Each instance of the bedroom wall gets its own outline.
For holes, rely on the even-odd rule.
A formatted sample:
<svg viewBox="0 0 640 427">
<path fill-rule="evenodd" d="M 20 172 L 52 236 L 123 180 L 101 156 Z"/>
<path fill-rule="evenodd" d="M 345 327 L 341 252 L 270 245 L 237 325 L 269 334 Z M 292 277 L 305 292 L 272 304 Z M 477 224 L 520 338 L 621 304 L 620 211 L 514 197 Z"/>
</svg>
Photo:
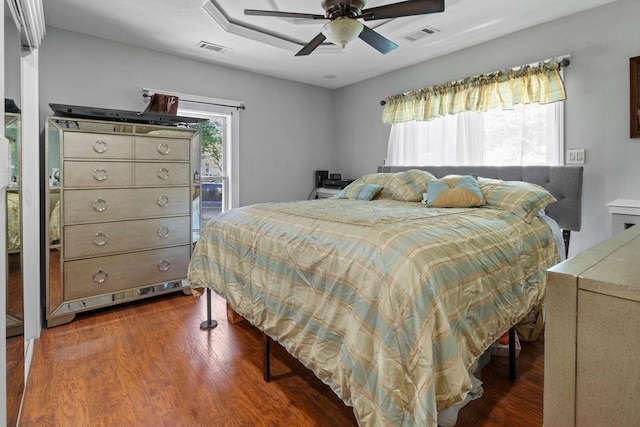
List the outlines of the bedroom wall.
<svg viewBox="0 0 640 427">
<path fill-rule="evenodd" d="M 620 0 L 601 7 L 545 24 L 467 49 L 337 90 L 333 98 L 333 109 L 336 119 L 337 165 L 345 176 L 356 177 L 373 171 L 385 158 L 390 127 L 381 123 L 382 108 L 378 102 L 389 95 L 565 54 L 571 54 L 571 64 L 565 71 L 567 98 L 565 109 L 565 143 L 567 148 L 586 148 L 583 200 L 582 231 L 572 234 L 571 256 L 611 236 L 611 217 L 606 204 L 616 199 L 640 199 L 640 187 L 637 180 L 638 161 L 640 157 L 640 139 L 629 139 L 629 57 L 640 56 L 640 29 L 637 18 L 640 14 L 640 2 L 636 0 Z"/>
<path fill-rule="evenodd" d="M 177 57 L 172 55 L 49 27 L 40 51 L 40 114 L 43 127 L 45 118 L 52 115 L 49 102 L 141 111 L 147 106 L 140 90 L 144 87 L 245 102 L 246 110 L 240 112 L 240 205 L 262 202 L 306 199 L 314 185 L 314 170 L 319 169 L 335 170 L 335 146 L 333 130 L 326 124 L 331 122 L 331 90 L 324 89 L 240 70 Z"/>
</svg>

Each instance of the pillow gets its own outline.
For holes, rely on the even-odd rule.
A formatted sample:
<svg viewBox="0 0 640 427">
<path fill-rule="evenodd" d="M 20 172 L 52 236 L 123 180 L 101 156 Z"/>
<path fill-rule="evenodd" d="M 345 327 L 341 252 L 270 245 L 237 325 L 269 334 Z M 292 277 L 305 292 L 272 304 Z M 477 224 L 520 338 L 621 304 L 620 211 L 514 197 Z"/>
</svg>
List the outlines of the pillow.
<svg viewBox="0 0 640 427">
<path fill-rule="evenodd" d="M 374 198 L 379 199 L 387 199 L 410 202 L 421 202 L 422 196 L 426 191 L 426 186 L 428 181 L 435 179 L 435 176 L 425 171 L 414 169 L 405 171 L 396 173 L 377 173 L 365 175 L 357 179 L 353 184 L 375 184 L 383 187 L 382 191 Z"/>
<path fill-rule="evenodd" d="M 375 184 L 357 183 L 354 182 L 350 184 L 338 193 L 337 198 L 347 199 L 370 200 L 374 198 L 382 191 L 383 187 L 380 185 Z"/>
<path fill-rule="evenodd" d="M 481 206 L 485 204 L 485 199 L 480 189 L 477 179 L 472 176 L 468 175 L 461 176 L 457 175 L 451 175 L 443 178 L 430 181 L 427 184 L 427 198 L 426 203 L 428 207 L 451 208 L 467 208 Z"/>
<path fill-rule="evenodd" d="M 378 199 L 393 199 L 393 196 L 388 185 L 389 181 L 393 176 L 395 174 L 385 173 L 374 173 L 372 174 L 365 175 L 357 179 L 352 183 L 349 186 L 360 184 L 373 184 L 378 185 L 382 187 L 382 189 L 375 198 Z"/>
<path fill-rule="evenodd" d="M 394 199 L 396 200 L 410 202 L 420 202 L 427 189 L 427 183 L 437 178 L 430 173 L 422 170 L 412 169 L 407 171 L 396 173 L 394 179 L 390 180 L 391 191 Z"/>
<path fill-rule="evenodd" d="M 539 211 L 547 207 L 548 205 L 557 201 L 553 195 L 544 188 L 535 184 L 518 181 L 502 181 L 491 179 L 479 178 L 480 187 L 486 201 L 487 206 L 499 208 L 513 213 L 519 216 L 529 224 Z"/>
</svg>

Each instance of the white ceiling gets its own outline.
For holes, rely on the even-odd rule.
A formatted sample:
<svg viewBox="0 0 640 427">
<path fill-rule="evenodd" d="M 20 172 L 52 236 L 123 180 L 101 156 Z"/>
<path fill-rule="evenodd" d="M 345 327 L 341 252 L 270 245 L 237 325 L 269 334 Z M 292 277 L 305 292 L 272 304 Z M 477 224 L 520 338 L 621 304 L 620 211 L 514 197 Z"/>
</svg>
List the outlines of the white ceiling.
<svg viewBox="0 0 640 427">
<path fill-rule="evenodd" d="M 399 45 L 398 49 L 386 55 L 382 55 L 359 39 L 349 44 L 344 51 L 333 45 L 323 45 L 309 56 L 295 57 L 297 51 L 319 33 L 324 21 L 299 20 L 243 15 L 244 8 L 318 14 L 324 14 L 320 0 L 47 0 L 43 2 L 46 25 L 209 62 L 243 69 L 328 88 L 337 88 L 487 41 L 510 33 L 608 3 L 616 0 L 446 0 L 444 13 L 369 22 L 364 23 Z M 436 33 L 414 42 L 402 38 L 427 26 L 437 29 Z M 197 47 L 202 40 L 231 49 L 221 53 Z M 366 8 L 393 3 L 400 0 L 368 0 Z"/>
</svg>

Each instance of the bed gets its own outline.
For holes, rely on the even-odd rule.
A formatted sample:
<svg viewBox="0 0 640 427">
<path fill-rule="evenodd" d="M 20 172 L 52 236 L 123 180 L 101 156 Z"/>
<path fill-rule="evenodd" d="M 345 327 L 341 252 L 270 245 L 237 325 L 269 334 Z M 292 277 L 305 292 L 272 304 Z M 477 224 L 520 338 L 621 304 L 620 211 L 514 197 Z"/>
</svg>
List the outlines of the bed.
<svg viewBox="0 0 640 427">
<path fill-rule="evenodd" d="M 296 357 L 352 408 L 361 426 L 390 425 L 394 426 L 437 425 L 438 413 L 464 400 L 473 386 L 469 368 L 498 337 L 521 319 L 544 298 L 547 268 L 560 261 L 561 253 L 552 225 L 565 230 L 580 230 L 582 167 L 379 167 L 377 172 L 356 180 L 340 198 L 254 205 L 228 211 L 206 224 L 194 251 L 187 276 L 196 296 L 208 288 L 223 296 L 233 309 Z M 469 193 L 485 200 L 474 208 L 454 205 Z M 447 190 L 460 188 L 464 196 L 459 197 Z"/>
</svg>

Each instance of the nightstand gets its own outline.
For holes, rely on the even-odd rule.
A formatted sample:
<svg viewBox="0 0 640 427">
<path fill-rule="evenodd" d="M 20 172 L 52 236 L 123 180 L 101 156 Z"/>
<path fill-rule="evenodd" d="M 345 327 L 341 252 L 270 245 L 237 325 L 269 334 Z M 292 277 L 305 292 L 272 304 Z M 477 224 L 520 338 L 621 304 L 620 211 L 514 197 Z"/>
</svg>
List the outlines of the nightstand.
<svg viewBox="0 0 640 427">
<path fill-rule="evenodd" d="M 609 210 L 612 215 L 612 234 L 616 234 L 636 224 L 640 223 L 640 200 L 628 200 L 618 199 L 608 203 Z"/>
<path fill-rule="evenodd" d="M 317 198 L 320 199 L 329 198 L 334 196 L 340 193 L 341 189 L 328 188 L 320 187 L 316 189 Z"/>
</svg>

